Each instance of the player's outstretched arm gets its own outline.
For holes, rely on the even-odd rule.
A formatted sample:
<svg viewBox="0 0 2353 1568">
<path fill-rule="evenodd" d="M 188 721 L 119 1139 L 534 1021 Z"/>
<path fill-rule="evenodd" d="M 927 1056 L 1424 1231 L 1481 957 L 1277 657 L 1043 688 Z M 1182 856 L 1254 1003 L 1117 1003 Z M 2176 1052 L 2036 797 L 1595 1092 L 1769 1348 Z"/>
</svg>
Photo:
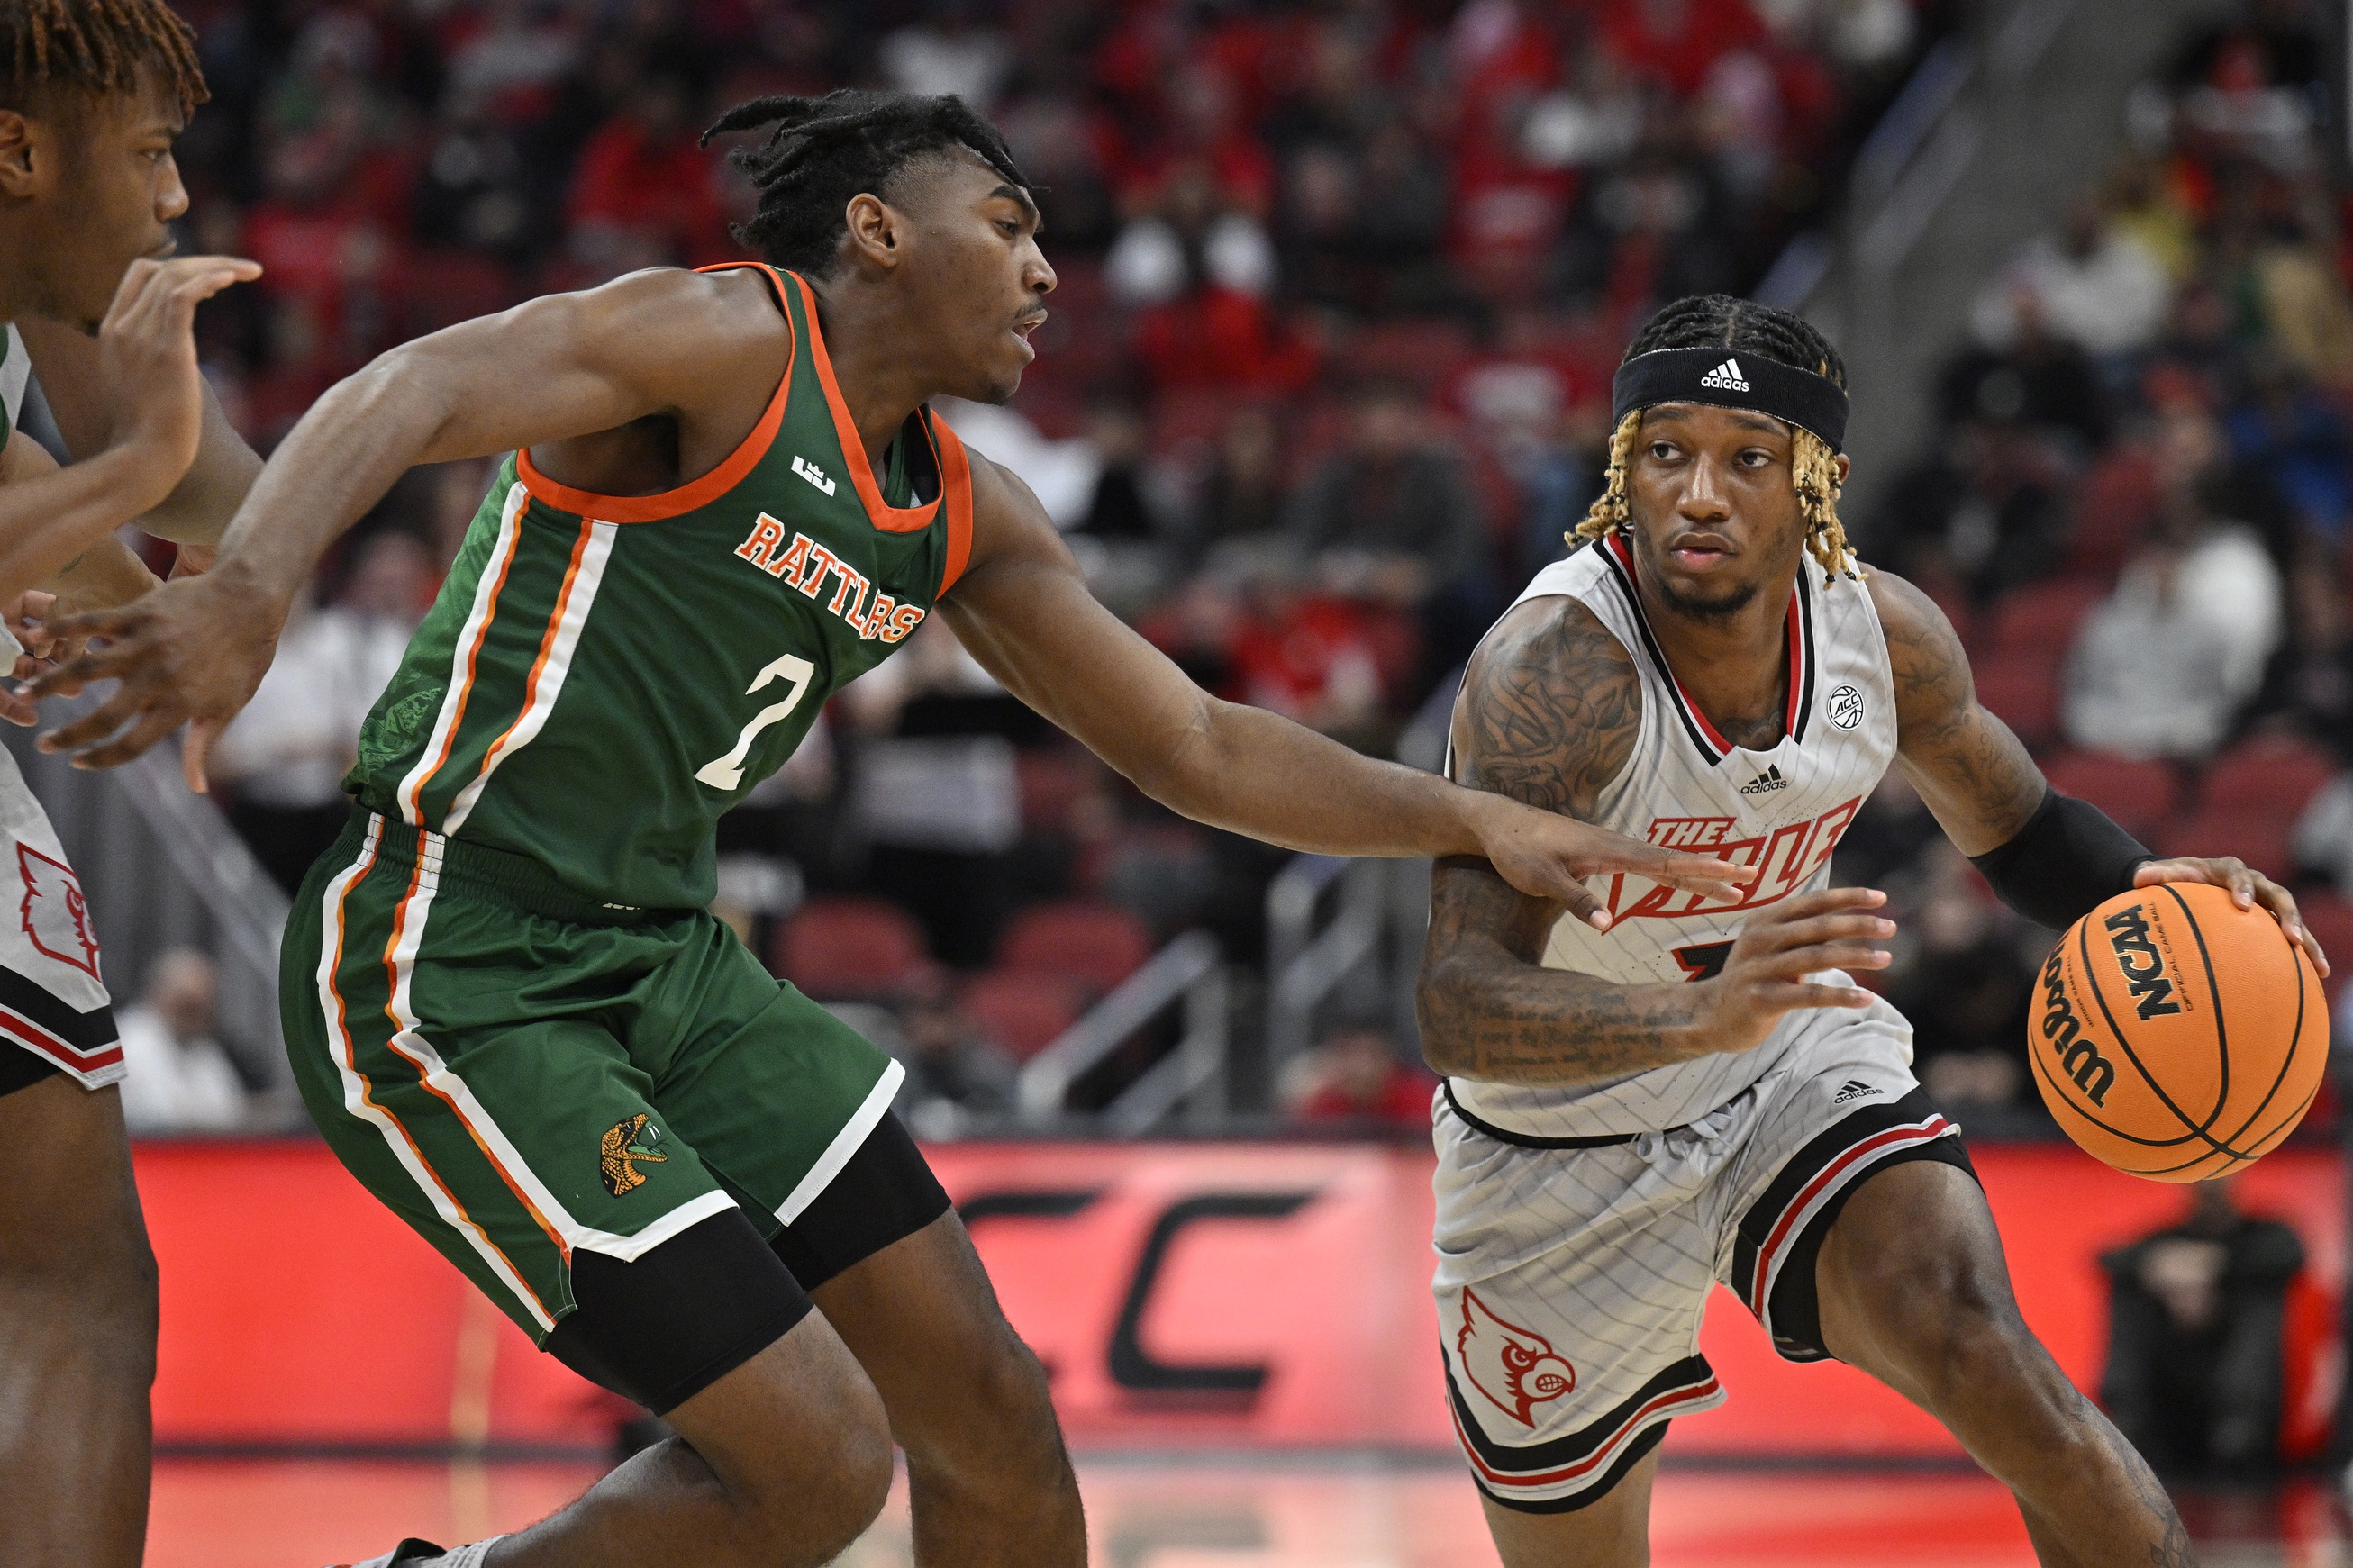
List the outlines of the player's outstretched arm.
<svg viewBox="0 0 2353 1568">
<path fill-rule="evenodd" d="M 2015 733 L 1978 702 L 1968 658 L 1947 618 L 1926 595 L 1900 577 L 1874 569 L 1865 580 L 1885 632 L 1898 707 L 1899 763 L 1955 845 L 1978 863 L 2003 897 L 2031 918 L 2061 930 L 2115 893 L 2163 881 L 2199 881 L 2228 888 L 2241 909 L 2263 905 L 2326 975 L 2327 958 L 2301 919 L 2292 894 L 2236 858 L 2150 857 L 2088 804 L 2056 795 Z"/>
<path fill-rule="evenodd" d="M 1698 891 L 1722 892 L 1748 873 L 1722 861 L 1671 852 L 1359 753 L 1270 712 L 1216 700 L 1095 601 L 1044 510 L 1017 478 L 976 457 L 973 563 L 941 606 L 968 651 L 1013 693 L 1076 737 L 1157 801 L 1193 819 L 1294 849 L 1345 856 L 1480 855 L 1513 883 L 1590 917 L 1599 908 L 1583 878 L 1624 869 Z"/>
<path fill-rule="evenodd" d="M 1882 896 L 1858 889 L 1795 897 L 1749 918 L 1719 974 L 1694 984 L 1624 984 L 1540 964 L 1562 904 L 1515 890 L 1482 860 L 1453 857 L 1434 867 L 1431 923 L 1416 994 L 1424 1051 L 1432 1068 L 1450 1076 L 1533 1086 L 1567 1086 L 1755 1046 L 1782 1014 L 1799 1006 L 1862 1005 L 1869 998 L 1855 989 L 1809 984 L 1803 976 L 1829 968 L 1880 968 L 1887 956 L 1868 945 L 1894 930 L 1869 911 Z M 1623 647 L 1581 604 L 1562 597 L 1524 604 L 1501 622 L 1473 660 L 1454 714 L 1456 770 L 1466 784 L 1508 795 L 1550 814 L 1584 815 L 1630 758 L 1641 712 L 1638 677 Z"/>
<path fill-rule="evenodd" d="M 196 455 L 176 486 L 156 505 L 132 521 L 146 532 L 207 552 L 216 545 L 264 464 L 228 421 L 209 384 L 201 384 L 202 423 Z M 84 461 L 106 448 L 113 421 L 101 371 L 98 341 L 64 323 L 24 319 L 16 323 L 29 353 L 36 375 L 70 457 Z M 90 607 L 101 607 L 114 601 L 93 599 Z"/>
<path fill-rule="evenodd" d="M 177 486 L 196 453 L 202 419 L 201 378 L 196 369 L 192 326 L 195 304 L 230 284 L 259 275 L 253 262 L 199 256 L 165 262 L 141 260 L 128 268 L 91 348 L 110 416 L 102 442 L 88 459 L 61 468 L 21 432 L 13 433 L 0 460 L 0 603 L 9 603 L 105 541 L 117 528 L 153 509 Z"/>
<path fill-rule="evenodd" d="M 111 700 L 42 739 L 45 750 L 75 752 L 76 766 L 112 766 L 133 758 L 185 721 L 191 727 L 184 759 L 193 788 L 204 789 L 203 762 L 211 741 L 248 701 L 268 667 L 295 595 L 322 553 L 413 465 L 479 457 L 613 430 L 651 415 L 678 418 L 681 448 L 729 450 L 747 434 L 784 370 L 787 349 L 772 324 L 740 309 L 744 280 L 656 268 L 586 292 L 544 298 L 403 344 L 328 391 L 279 447 L 226 531 L 217 564 L 204 575 L 171 583 L 125 609 L 75 616 L 57 628 L 62 637 L 107 639 L 34 682 L 29 696 L 114 677 L 122 683 Z M 738 402 L 748 407 L 739 428 L 716 434 L 703 426 L 723 421 Z"/>
</svg>

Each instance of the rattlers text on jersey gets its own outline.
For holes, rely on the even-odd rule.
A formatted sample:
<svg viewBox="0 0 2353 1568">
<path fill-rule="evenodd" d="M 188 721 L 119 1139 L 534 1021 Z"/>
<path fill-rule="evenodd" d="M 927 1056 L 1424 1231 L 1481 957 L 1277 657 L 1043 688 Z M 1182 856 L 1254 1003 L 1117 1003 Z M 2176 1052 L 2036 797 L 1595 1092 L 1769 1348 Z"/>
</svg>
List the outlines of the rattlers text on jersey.
<svg viewBox="0 0 2353 1568">
<path fill-rule="evenodd" d="M 1789 677 L 1786 732 L 1775 746 L 1756 751 L 1730 744 L 1681 689 L 1643 616 L 1627 546 L 1613 535 L 1542 571 L 1515 601 L 1566 595 L 1581 601 L 1628 649 L 1640 674 L 1642 711 L 1631 755 L 1598 800 L 1593 823 L 1637 839 L 1757 867 L 1760 875 L 1740 904 L 1715 902 L 1627 875 L 1594 881 L 1614 921 L 1607 934 L 1565 916 L 1552 931 L 1542 963 L 1631 984 L 1702 980 L 1720 970 L 1747 912 L 1827 885 L 1833 848 L 1896 753 L 1897 722 L 1888 654 L 1875 607 L 1862 581 L 1841 574 L 1825 585 L 1810 563 L 1799 571 L 1788 623 Z M 1780 1030 L 1761 1046 L 1571 1088 L 1530 1088 L 1451 1079 L 1446 1092 L 1461 1110 L 1496 1129 L 1538 1138 L 1605 1136 L 1683 1126 L 1728 1100 L 1772 1069 L 1791 1035 Z"/>
</svg>

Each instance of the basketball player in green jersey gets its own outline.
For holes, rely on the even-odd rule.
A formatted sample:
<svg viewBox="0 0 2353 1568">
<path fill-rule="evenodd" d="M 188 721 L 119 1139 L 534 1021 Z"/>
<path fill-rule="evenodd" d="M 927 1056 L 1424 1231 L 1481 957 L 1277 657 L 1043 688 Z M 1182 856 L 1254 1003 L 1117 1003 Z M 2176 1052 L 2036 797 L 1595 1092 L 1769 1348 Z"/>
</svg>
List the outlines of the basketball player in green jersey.
<svg viewBox="0 0 2353 1568">
<path fill-rule="evenodd" d="M 0 596 L 12 631 L 32 654 L 49 650 L 40 625 L 55 605 L 108 605 L 137 597 L 154 579 L 114 533 L 130 521 L 200 543 L 216 539 L 259 467 L 202 395 L 190 323 L 196 301 L 255 268 L 206 258 L 165 261 L 168 223 L 185 208 L 171 144 L 203 90 L 187 28 L 157 0 L 0 0 Z M 123 1068 L 94 942 L 60 846 L 13 763 L 0 752 L 0 873 L 9 879 L 0 927 L 0 1146 L 13 1152 L 6 1204 L 0 1205 L 0 1566 L 22 1568 L 134 1568 L 142 1558 L 150 1467 L 149 1388 L 155 1354 L 156 1286 L 116 1089 Z M 79 461 L 61 468 L 16 424 L 35 369 Z M 0 716 L 29 724 L 31 709 L 0 700 Z"/>
<path fill-rule="evenodd" d="M 193 718 L 189 768 L 259 681 L 291 598 L 322 552 L 410 465 L 509 450 L 435 607 L 365 726 L 351 827 L 298 895 L 281 977 L 290 1053 L 314 1117 L 345 1164 L 554 1355 L 664 1415 L 677 1432 L 531 1530 L 449 1552 L 410 1541 L 376 1563 L 639 1568 L 650 1561 L 765 1567 L 827 1563 L 868 1526 L 890 1485 L 892 1438 L 906 1450 L 922 1563 L 1078 1568 L 1087 1554 L 1079 1501 L 1039 1366 L 1008 1327 L 947 1198 L 888 1109 L 900 1068 L 764 969 L 712 915 L 714 820 L 786 759 L 828 696 L 942 612 L 976 659 L 1158 800 L 1197 819 L 1303 849 L 1349 855 L 1479 855 L 1527 891 L 1590 910 L 1584 876 L 1620 868 L 1723 894 L 1743 875 L 1361 756 L 1267 713 L 1213 700 L 1097 604 L 1037 500 L 927 411 L 937 395 L 1001 402 L 1016 391 L 1052 285 L 1030 189 L 997 132 L 955 100 L 848 92 L 745 105 L 716 129 L 776 128 L 741 160 L 764 194 L 743 236 L 773 265 L 637 274 L 587 293 L 550 298 L 408 344 L 327 394 L 275 454 L 207 574 L 60 629 L 111 639 L 63 673 L 124 679 L 113 700 L 44 742 L 108 766 Z"/>
</svg>

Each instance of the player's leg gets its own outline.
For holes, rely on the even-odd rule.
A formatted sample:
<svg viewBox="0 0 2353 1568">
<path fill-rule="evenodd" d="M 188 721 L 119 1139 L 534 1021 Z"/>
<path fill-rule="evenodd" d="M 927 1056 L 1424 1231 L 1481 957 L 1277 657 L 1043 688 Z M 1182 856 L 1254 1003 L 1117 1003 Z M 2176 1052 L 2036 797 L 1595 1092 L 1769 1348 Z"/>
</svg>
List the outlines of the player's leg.
<svg viewBox="0 0 2353 1568">
<path fill-rule="evenodd" d="M 906 1452 L 913 1514 L 916 1563 L 974 1568 L 1082 1568 L 1087 1544 L 1079 1492 L 1050 1398 L 1043 1369 L 1007 1321 L 959 1218 L 949 1211 L 814 1289 L 813 1295 L 882 1394 L 892 1435 Z M 906 1159 L 921 1159 L 893 1118 L 869 1139 L 871 1144 L 904 1143 Z M 844 1196 L 860 1188 L 852 1173 L 845 1173 Z"/>
<path fill-rule="evenodd" d="M 0 1043 L 0 1147 L 11 1151 L 8 1200 L 0 1205 L 0 1568 L 134 1568 L 141 1560 L 147 1511 L 151 1436 L 149 1398 L 156 1342 L 156 1277 L 133 1182 L 118 1089 L 88 1089 L 71 1077 L 45 1068 L 29 1052 Z"/>
<path fill-rule="evenodd" d="M 339 1160 L 537 1340 L 593 1377 L 669 1416 L 681 1435 L 627 1464 L 569 1510 L 491 1549 L 501 1568 L 590 1568 L 669 1560 L 737 1568 L 816 1568 L 850 1542 L 880 1509 L 890 1478 L 889 1430 L 871 1384 L 737 1203 L 644 1099 L 649 1084 L 611 1029 L 642 1005 L 643 982 L 679 956 L 678 921 L 596 929 L 534 916 L 388 853 L 375 827 L 347 864 L 315 870 L 290 918 L 282 979 L 289 1058 L 308 1106 Z"/>
<path fill-rule="evenodd" d="M 2195 1561 L 2187 1534 L 2154 1474 L 2105 1416 L 2073 1386 L 2024 1322 L 2017 1309 L 1996 1227 L 1980 1189 L 1967 1173 L 1949 1164 L 1915 1162 L 1876 1171 L 1858 1183 L 1824 1239 L 1815 1271 L 1822 1341 L 1832 1354 L 1872 1373 L 1944 1423 L 1977 1461 L 2015 1493 L 2042 1561 L 2052 1568 L 2189 1568 Z"/>
<path fill-rule="evenodd" d="M 1651 1562 L 1647 1526 L 1658 1457 L 1655 1449 L 1647 1454 L 1597 1501 L 1570 1514 L 1535 1514 L 1509 1507 L 1482 1493 L 1482 1501 L 1490 1533 L 1504 1568 L 1644 1568 Z"/>
<path fill-rule="evenodd" d="M 1639 1568 L 1649 1562 L 1647 1520 L 1657 1448 L 1671 1417 L 1710 1409 L 1725 1397 L 1696 1343 L 1719 1252 L 1707 1198 L 1755 1112 L 1755 1096 L 1745 1095 L 1686 1128 L 1575 1146 L 1547 1146 L 1475 1125 L 1451 1108 L 1437 1119 L 1437 1299 L 1448 1410 L 1505 1568 Z"/>
<path fill-rule="evenodd" d="M 900 1076 L 894 1064 L 825 1010 L 774 981 L 715 921 L 701 973 L 681 964 L 673 1012 L 694 1021 L 649 1031 L 675 1047 L 655 1063 L 655 1099 L 670 1123 L 744 1199 L 746 1214 L 774 1215 L 774 1250 L 811 1293 L 881 1392 L 894 1436 L 907 1452 L 918 1562 L 976 1567 L 1082 1565 L 1086 1544 L 1078 1494 L 1039 1364 L 1008 1323 L 949 1200 L 888 1105 Z"/>
</svg>

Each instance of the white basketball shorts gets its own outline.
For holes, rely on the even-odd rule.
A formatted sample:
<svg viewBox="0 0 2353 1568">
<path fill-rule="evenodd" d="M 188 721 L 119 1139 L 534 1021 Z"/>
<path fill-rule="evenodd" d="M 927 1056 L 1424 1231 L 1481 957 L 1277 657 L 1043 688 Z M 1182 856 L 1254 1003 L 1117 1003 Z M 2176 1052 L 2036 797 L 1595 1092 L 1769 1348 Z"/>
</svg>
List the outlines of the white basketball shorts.
<svg viewBox="0 0 2353 1568">
<path fill-rule="evenodd" d="M 1955 1126 L 1931 1107 L 1911 1074 L 1911 1028 L 1893 1008 L 1878 1001 L 1866 1009 L 1794 1012 L 1778 1026 L 1793 1036 L 1781 1064 L 1727 1102 L 1683 1127 L 1617 1138 L 1536 1140 L 1477 1123 L 1442 1095 L 1436 1116 L 1436 1294 L 1449 1398 L 1459 1439 L 1481 1489 L 1500 1504 L 1530 1512 L 1566 1512 L 1598 1500 L 1663 1437 L 1670 1418 L 1715 1407 L 1726 1397 L 1698 1346 L 1711 1288 L 1720 1280 L 1740 1296 L 1788 1360 L 1823 1360 L 1813 1274 L 1821 1240 L 1860 1177 L 1898 1161 L 1936 1158 L 1969 1168 Z"/>
<path fill-rule="evenodd" d="M 119 1081 L 124 1075 L 123 1058 L 100 971 L 99 944 L 83 893 L 47 817 L 7 752 L 0 749 L 0 1096 L 60 1072 L 94 1089 Z"/>
</svg>

